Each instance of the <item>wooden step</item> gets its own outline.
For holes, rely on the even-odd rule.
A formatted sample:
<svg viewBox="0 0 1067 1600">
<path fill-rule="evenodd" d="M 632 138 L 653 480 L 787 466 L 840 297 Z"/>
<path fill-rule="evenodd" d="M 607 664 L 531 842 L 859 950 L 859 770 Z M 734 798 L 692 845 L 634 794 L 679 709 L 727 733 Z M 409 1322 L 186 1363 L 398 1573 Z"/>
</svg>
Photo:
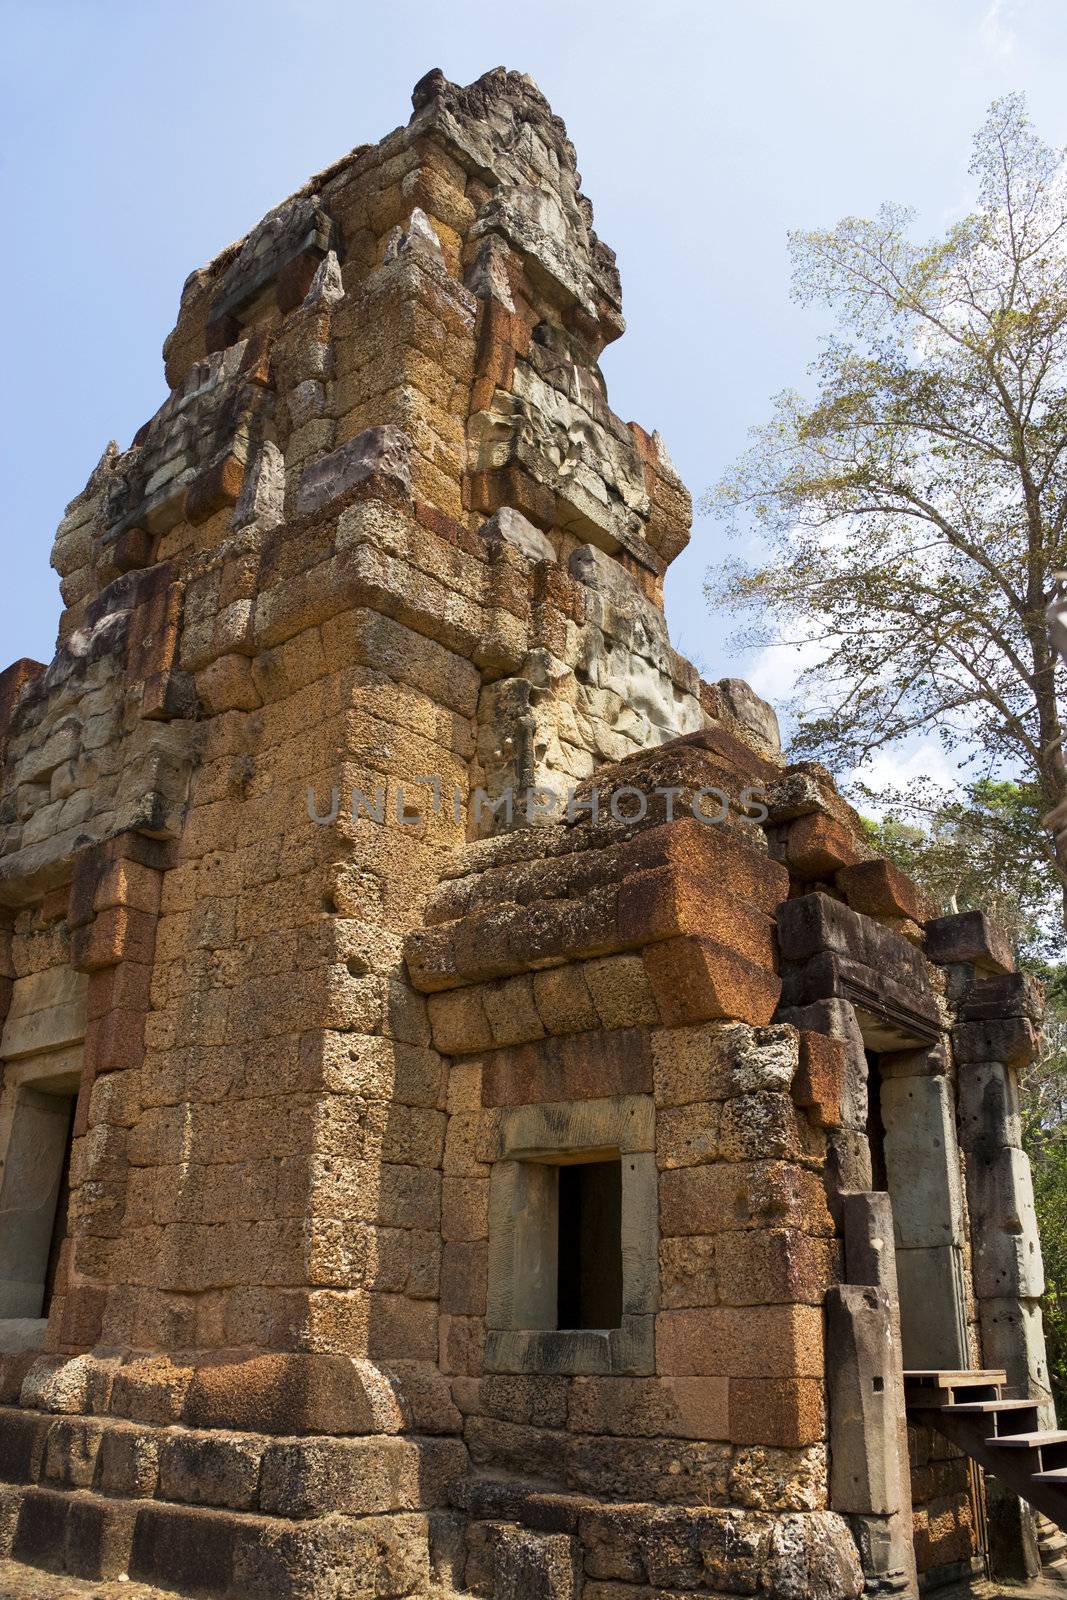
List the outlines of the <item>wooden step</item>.
<svg viewBox="0 0 1067 1600">
<path fill-rule="evenodd" d="M 910 1370 L 905 1373 L 905 1403 L 907 1408 L 913 1411 L 935 1410 L 954 1403 L 959 1392 L 983 1393 L 984 1398 L 991 1399 L 996 1397 L 1007 1380 L 1006 1372 L 1000 1369 L 979 1369 L 969 1370 L 932 1369 L 928 1370 Z"/>
<path fill-rule="evenodd" d="M 1013 1399 L 999 1399 L 983 1401 L 955 1403 L 938 1407 L 940 1411 L 967 1415 L 994 1414 L 1023 1410 L 1036 1411 L 1039 1403 L 1033 1400 Z"/>
<path fill-rule="evenodd" d="M 1007 1383 L 1007 1372 L 1001 1369 L 978 1369 L 962 1370 L 940 1369 L 908 1369 L 903 1374 L 905 1387 L 912 1383 L 944 1388 L 975 1386 L 997 1386 Z"/>
<path fill-rule="evenodd" d="M 941 1432 L 957 1447 L 1058 1526 L 1067 1526 L 1067 1429 L 1040 1428 L 1042 1401 L 1034 1398 L 987 1398 L 955 1401 L 950 1376 L 946 1391 L 941 1388 L 942 1376 L 934 1375 L 927 1386 L 917 1380 L 908 1393 L 908 1404 L 914 1419 Z M 999 1372 L 971 1376 L 971 1383 L 959 1385 L 962 1393 L 988 1394 L 991 1376 L 998 1381 L 991 1386 L 996 1393 L 1005 1377 Z M 932 1406 L 932 1397 L 944 1395 L 948 1403 Z"/>
<path fill-rule="evenodd" d="M 986 1438 L 985 1443 L 989 1446 L 1017 1449 L 1035 1449 L 1058 1444 L 1067 1444 L 1067 1430 L 1049 1430 L 1026 1433 L 1014 1434 Z"/>
</svg>

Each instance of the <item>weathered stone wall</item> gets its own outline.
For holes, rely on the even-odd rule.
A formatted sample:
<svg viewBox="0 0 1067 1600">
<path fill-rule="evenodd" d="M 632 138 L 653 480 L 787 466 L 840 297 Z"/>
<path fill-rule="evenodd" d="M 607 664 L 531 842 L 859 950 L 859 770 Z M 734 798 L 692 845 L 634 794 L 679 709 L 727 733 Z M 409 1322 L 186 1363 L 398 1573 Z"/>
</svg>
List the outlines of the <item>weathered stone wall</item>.
<svg viewBox="0 0 1067 1600">
<path fill-rule="evenodd" d="M 54 661 L 18 664 L 0 677 L 0 1013 L 4 1013 L 0 1208 L 43 1211 L 61 1177 L 41 1140 L 43 1199 L 16 1193 L 20 1123 L 75 1093 L 68 1226 L 52 1276 L 0 1242 L 0 1527 L 18 1556 L 91 1576 L 120 1572 L 232 1596 L 448 1593 L 616 1600 L 702 1589 L 844 1598 L 913 1589 L 912 1492 L 921 1568 L 942 1573 L 977 1551 L 980 1499 L 959 1460 L 934 1458 L 925 1435 L 905 1470 L 900 1340 L 933 1362 L 1004 1361 L 1017 1381 L 1043 1382 L 1025 1172 L 1011 1115 L 1014 1067 L 1032 1036 L 1035 996 L 1011 977 L 992 989 L 904 877 L 868 852 L 857 820 L 819 767 L 783 767 L 774 715 L 739 679 L 709 685 L 671 648 L 662 611 L 662 575 L 688 539 L 690 503 L 659 437 L 611 413 L 597 360 L 623 327 L 615 258 L 596 236 L 565 130 L 528 78 L 496 71 L 463 90 L 433 72 L 416 87 L 409 126 L 340 160 L 189 281 L 164 352 L 170 395 L 124 452 L 111 445 L 60 526 L 53 554 L 65 605 Z M 559 1166 L 606 1152 L 621 1165 L 621 1314 L 612 1329 L 559 1329 L 549 1281 Z M 876 1053 L 890 1202 L 872 1192 L 868 1054 Z"/>
</svg>

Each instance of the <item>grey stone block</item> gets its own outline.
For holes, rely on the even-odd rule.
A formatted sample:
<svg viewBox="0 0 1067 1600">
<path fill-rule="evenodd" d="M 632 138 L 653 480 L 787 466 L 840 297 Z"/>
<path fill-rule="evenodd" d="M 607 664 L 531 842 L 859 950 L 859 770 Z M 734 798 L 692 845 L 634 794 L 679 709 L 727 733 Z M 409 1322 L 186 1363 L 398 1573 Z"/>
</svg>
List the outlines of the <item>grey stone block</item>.
<svg viewBox="0 0 1067 1600">
<path fill-rule="evenodd" d="M 1044 1292 L 1044 1275 L 1028 1156 L 1019 1149 L 1006 1147 L 974 1155 L 968 1164 L 968 1194 L 973 1224 L 975 1292 L 980 1299 L 1013 1296 L 1034 1300 Z"/>
<path fill-rule="evenodd" d="M 904 1369 L 966 1369 L 969 1364 L 964 1308 L 965 1303 L 961 1251 L 955 1246 L 929 1248 L 898 1249 L 896 1259 L 900 1296 L 901 1341 Z"/>
<path fill-rule="evenodd" d="M 983 970 L 998 973 L 1011 972 L 1015 965 L 1009 944 L 1004 934 L 982 911 L 972 911 L 933 919 L 925 925 L 925 948 L 928 959 L 939 964 L 971 962 Z"/>
<path fill-rule="evenodd" d="M 840 1512 L 888 1515 L 901 1509 L 903 1489 L 898 1446 L 898 1413 L 902 1398 L 895 1378 L 892 1306 L 887 1293 L 873 1286 L 835 1285 L 827 1291 L 827 1367 L 831 1455 L 830 1491 L 833 1508 Z"/>
<path fill-rule="evenodd" d="M 365 429 L 334 451 L 314 462 L 306 469 L 297 490 L 294 509 L 297 515 L 307 515 L 322 510 L 333 501 L 375 476 L 391 479 L 406 494 L 410 494 L 410 464 L 411 442 L 407 434 L 392 424 Z"/>
<path fill-rule="evenodd" d="M 1017 1073 L 999 1062 L 970 1063 L 960 1069 L 958 1088 L 958 1101 L 960 1141 L 964 1149 L 979 1156 L 991 1154 L 994 1150 L 1008 1146 L 1021 1147 L 1021 1116 Z"/>
<path fill-rule="evenodd" d="M 1036 1030 L 1028 1017 L 1017 1016 L 997 1019 L 959 1023 L 952 1031 L 953 1048 L 957 1062 L 961 1064 L 994 1060 L 1017 1066 L 1027 1065 L 1036 1055 L 1038 1043 Z"/>
<path fill-rule="evenodd" d="M 959 1012 L 961 1021 L 997 1019 L 1010 1016 L 1025 1016 L 1039 1023 L 1045 1007 L 1040 987 L 1031 974 L 1023 972 L 1010 973 L 976 977 L 966 990 Z"/>
<path fill-rule="evenodd" d="M 885 1157 L 893 1203 L 896 1243 L 904 1247 L 932 1247 L 958 1244 L 962 1237 L 962 1201 L 951 1090 L 945 1078 L 918 1077 L 884 1081 L 881 1090 L 881 1109 L 885 1135 Z"/>
<path fill-rule="evenodd" d="M 1041 1302 L 1007 1298 L 991 1298 L 978 1302 L 983 1362 L 990 1367 L 1005 1370 L 1009 1385 L 1015 1390 L 1038 1398 L 1040 1405 L 1040 1425 L 1044 1428 L 1056 1426 L 1055 1411 L 1051 1398 Z"/>
</svg>

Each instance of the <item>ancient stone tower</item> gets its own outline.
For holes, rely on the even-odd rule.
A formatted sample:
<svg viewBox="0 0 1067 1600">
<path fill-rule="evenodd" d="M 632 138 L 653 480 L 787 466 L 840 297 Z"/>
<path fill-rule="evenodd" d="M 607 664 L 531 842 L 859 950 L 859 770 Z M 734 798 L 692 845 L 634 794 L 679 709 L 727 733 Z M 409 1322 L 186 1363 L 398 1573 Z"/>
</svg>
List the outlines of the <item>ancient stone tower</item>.
<svg viewBox="0 0 1067 1600">
<path fill-rule="evenodd" d="M 821 768 L 783 766 L 773 714 L 737 679 L 710 686 L 668 644 L 661 578 L 689 537 L 690 503 L 659 438 L 610 411 L 597 358 L 623 328 L 614 256 L 596 237 L 564 128 L 529 79 L 498 70 L 462 90 L 434 71 L 416 86 L 411 123 L 321 174 L 187 283 L 165 354 L 169 396 L 124 452 L 110 447 L 61 524 L 53 552 L 66 606 L 52 663 L 19 662 L 0 678 L 1 861 L 0 1542 L 21 1561 L 85 1576 L 124 1575 L 226 1600 L 473 1594 L 504 1600 L 664 1600 L 700 1592 L 840 1600 L 959 1577 L 993 1554 L 1026 1563 L 1034 1525 L 1011 1488 L 1055 1516 L 1063 1440 L 1051 1427 L 1040 1317 L 1041 1272 L 1015 1079 L 1034 1044 L 1038 997 L 981 915 L 946 918 L 864 843 L 856 819 Z"/>
</svg>

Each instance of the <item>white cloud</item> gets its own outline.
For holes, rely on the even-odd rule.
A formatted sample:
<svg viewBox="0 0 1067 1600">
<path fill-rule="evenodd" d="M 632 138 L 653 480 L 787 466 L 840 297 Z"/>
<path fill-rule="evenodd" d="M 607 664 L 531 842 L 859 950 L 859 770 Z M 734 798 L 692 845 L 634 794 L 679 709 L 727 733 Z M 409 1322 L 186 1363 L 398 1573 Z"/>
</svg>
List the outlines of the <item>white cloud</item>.
<svg viewBox="0 0 1067 1600">
<path fill-rule="evenodd" d="M 978 31 L 981 44 L 988 54 L 1006 61 L 1014 55 L 1018 41 L 1016 23 L 1023 8 L 1023 0 L 989 0 L 980 18 Z"/>
<path fill-rule="evenodd" d="M 815 640 L 799 644 L 780 643 L 767 646 L 760 650 L 744 676 L 757 694 L 769 701 L 778 709 L 795 696 L 798 678 L 801 672 L 825 658 L 829 648 Z"/>
<path fill-rule="evenodd" d="M 926 778 L 945 788 L 951 788 L 961 781 L 963 775 L 957 763 L 945 753 L 939 742 L 932 737 L 907 742 L 893 749 L 877 752 L 866 766 L 850 775 L 877 793 L 887 788 L 902 789 L 915 779 Z M 881 818 L 885 810 L 875 801 L 864 801 L 864 809 Z"/>
</svg>

